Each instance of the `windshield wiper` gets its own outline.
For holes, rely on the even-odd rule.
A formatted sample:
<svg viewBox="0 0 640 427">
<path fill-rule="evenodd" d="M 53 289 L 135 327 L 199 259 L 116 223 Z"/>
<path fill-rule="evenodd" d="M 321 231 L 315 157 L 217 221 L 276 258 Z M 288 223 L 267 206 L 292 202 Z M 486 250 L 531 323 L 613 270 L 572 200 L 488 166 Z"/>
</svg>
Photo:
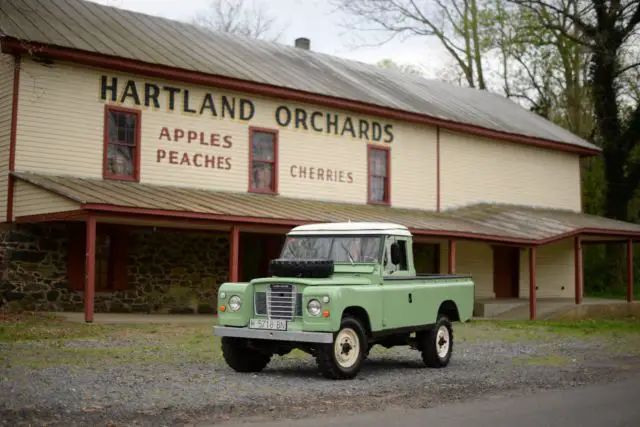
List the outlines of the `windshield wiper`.
<svg viewBox="0 0 640 427">
<path fill-rule="evenodd" d="M 354 265 L 354 261 L 353 257 L 350 252 L 348 248 L 346 246 L 344 242 L 341 242 L 341 244 L 342 248 L 346 251 L 350 261 L 351 265 Z"/>
</svg>

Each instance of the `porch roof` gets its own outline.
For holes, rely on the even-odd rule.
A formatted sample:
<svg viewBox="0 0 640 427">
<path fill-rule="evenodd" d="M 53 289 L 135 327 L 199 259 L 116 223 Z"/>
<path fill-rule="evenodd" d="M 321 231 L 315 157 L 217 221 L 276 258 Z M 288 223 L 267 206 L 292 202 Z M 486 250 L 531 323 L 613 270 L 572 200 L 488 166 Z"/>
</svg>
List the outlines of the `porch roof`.
<svg viewBox="0 0 640 427">
<path fill-rule="evenodd" d="M 12 172 L 14 177 L 79 205 L 76 209 L 130 216 L 146 215 L 156 217 L 197 219 L 228 222 L 291 226 L 315 222 L 361 221 L 398 223 L 407 226 L 414 234 L 524 244 L 543 244 L 580 234 L 629 238 L 640 238 L 640 225 L 576 212 L 509 205 L 477 204 L 438 213 L 419 210 L 360 204 L 332 202 L 257 194 L 217 191 L 202 189 L 119 181 L 18 172 Z"/>
</svg>

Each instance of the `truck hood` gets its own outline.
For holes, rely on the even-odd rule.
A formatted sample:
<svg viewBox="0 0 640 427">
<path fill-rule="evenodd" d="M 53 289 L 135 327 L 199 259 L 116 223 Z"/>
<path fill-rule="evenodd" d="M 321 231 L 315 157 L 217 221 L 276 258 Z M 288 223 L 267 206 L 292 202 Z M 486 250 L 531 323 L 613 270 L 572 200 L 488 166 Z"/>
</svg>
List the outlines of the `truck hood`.
<svg viewBox="0 0 640 427">
<path fill-rule="evenodd" d="M 287 277 L 268 277 L 255 279 L 250 282 L 253 285 L 275 283 L 283 283 L 283 282 L 308 286 L 334 286 L 357 285 L 369 285 L 373 283 L 371 279 L 365 276 L 356 276 L 352 274 L 335 274 L 328 278 L 317 279 L 311 278 Z"/>
</svg>

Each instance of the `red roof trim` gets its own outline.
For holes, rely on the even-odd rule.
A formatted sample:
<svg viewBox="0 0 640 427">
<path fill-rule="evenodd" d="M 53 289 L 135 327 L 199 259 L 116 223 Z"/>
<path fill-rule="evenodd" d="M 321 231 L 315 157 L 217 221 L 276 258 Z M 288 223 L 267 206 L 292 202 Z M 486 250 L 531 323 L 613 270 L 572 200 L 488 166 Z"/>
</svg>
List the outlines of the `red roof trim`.
<svg viewBox="0 0 640 427">
<path fill-rule="evenodd" d="M 41 214 L 22 216 L 16 217 L 15 222 L 18 223 L 40 223 L 56 221 L 65 221 L 83 219 L 86 217 L 86 212 L 82 210 L 78 209 L 78 210 L 55 212 L 45 214 Z"/>
<path fill-rule="evenodd" d="M 456 122 L 390 108 L 377 106 L 358 101 L 354 101 L 259 83 L 150 63 L 91 52 L 45 44 L 22 42 L 12 38 L 6 38 L 1 41 L 2 52 L 18 54 L 36 54 L 60 60 L 75 62 L 81 64 L 200 85 L 211 86 L 265 96 L 348 110 L 355 112 L 397 120 L 436 126 L 453 131 L 499 140 L 512 142 L 587 156 L 600 155 L 600 150 L 584 148 L 559 142 L 514 134 Z"/>
<path fill-rule="evenodd" d="M 287 227 L 293 227 L 317 222 L 319 221 L 288 219 L 252 217 L 222 215 L 203 213 L 126 207 L 103 204 L 82 204 L 82 209 L 99 213 L 117 214 L 117 216 L 142 216 L 161 217 L 166 219 L 199 220 L 222 222 L 233 224 L 261 225 Z M 609 236 L 618 236 L 640 240 L 640 232 L 628 232 L 613 230 L 584 228 L 561 234 L 545 239 L 540 240 L 516 238 L 479 233 L 449 231 L 429 230 L 410 228 L 410 230 L 415 236 L 456 238 L 465 240 L 486 241 L 516 244 L 524 246 L 537 246 L 549 244 L 562 240 L 580 235 Z"/>
</svg>

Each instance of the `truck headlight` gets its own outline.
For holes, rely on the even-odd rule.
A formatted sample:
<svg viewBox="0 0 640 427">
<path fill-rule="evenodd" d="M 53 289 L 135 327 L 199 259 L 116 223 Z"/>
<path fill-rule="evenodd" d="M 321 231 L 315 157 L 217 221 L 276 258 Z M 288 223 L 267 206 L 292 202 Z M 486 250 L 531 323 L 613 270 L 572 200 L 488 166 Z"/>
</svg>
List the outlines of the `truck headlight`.
<svg viewBox="0 0 640 427">
<path fill-rule="evenodd" d="M 308 302 L 307 309 L 309 313 L 313 316 L 319 316 L 321 313 L 321 303 L 317 299 L 313 299 Z"/>
<path fill-rule="evenodd" d="M 239 310 L 241 306 L 241 299 L 239 296 L 235 295 L 229 299 L 228 305 L 231 310 L 235 312 Z"/>
</svg>

